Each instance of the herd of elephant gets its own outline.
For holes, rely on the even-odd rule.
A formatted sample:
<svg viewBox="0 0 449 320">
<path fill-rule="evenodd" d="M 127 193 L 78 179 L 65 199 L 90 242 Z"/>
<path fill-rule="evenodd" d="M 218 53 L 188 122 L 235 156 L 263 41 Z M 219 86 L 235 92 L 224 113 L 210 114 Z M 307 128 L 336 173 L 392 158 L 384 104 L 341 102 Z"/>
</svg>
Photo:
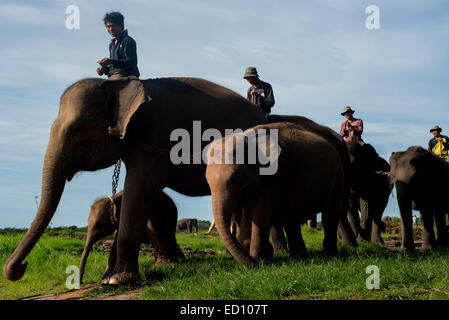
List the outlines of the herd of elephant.
<svg viewBox="0 0 449 320">
<path fill-rule="evenodd" d="M 227 250 L 241 265 L 252 266 L 262 259 L 271 259 L 274 250 L 287 249 L 291 257 L 306 257 L 307 250 L 301 234 L 301 224 L 321 213 L 324 232 L 323 247 L 325 254 L 336 255 L 338 235 L 344 245 L 357 246 L 357 241 L 366 240 L 383 244 L 381 218 L 394 185 L 396 189 L 402 224 L 402 250 L 413 251 L 412 209 L 420 210 L 423 223 L 423 249 L 446 245 L 449 236 L 444 214 L 449 210 L 446 199 L 449 164 L 420 147 L 410 147 L 405 152 L 393 152 L 389 163 L 380 157 L 371 145 L 344 141 L 334 130 L 301 116 L 270 115 L 269 119 L 242 96 L 217 84 L 199 78 L 166 78 L 142 80 L 129 79 L 109 80 L 88 77 L 73 84 L 62 94 L 58 115 L 51 128 L 49 141 L 44 159 L 41 200 L 32 224 L 4 266 L 3 271 L 7 279 L 15 281 L 24 275 L 27 264 L 23 262 L 48 226 L 57 208 L 65 186 L 79 171 L 95 171 L 109 167 L 121 159 L 126 167 L 124 190 L 114 196 L 96 201 L 92 206 L 88 224 L 89 231 L 81 261 L 81 277 L 93 243 L 117 230 L 102 283 L 108 285 L 130 284 L 139 281 L 138 258 L 141 243 L 150 242 L 153 246 L 156 263 L 176 262 L 185 257 L 176 242 L 177 212 L 175 204 L 162 190 L 167 187 L 187 196 L 212 196 L 212 208 L 217 230 Z M 245 132 L 224 136 L 225 129 L 278 130 L 277 170 L 274 175 L 259 175 L 260 164 L 220 164 L 210 161 L 199 164 L 175 164 L 169 159 L 170 151 L 176 142 L 171 140 L 171 131 L 181 128 L 192 134 L 192 123 L 200 119 L 203 130 L 215 129 L 225 138 L 201 142 L 202 149 L 209 145 L 233 156 L 235 151 L 223 148 L 242 134 L 246 144 Z M 115 123 L 121 137 L 108 134 L 108 127 Z M 267 155 L 267 144 L 260 144 L 256 146 Z M 236 224 L 235 232 L 231 232 L 231 222 Z M 182 227 L 190 229 L 192 225 L 187 223 Z M 437 232 L 432 231 L 435 220 Z"/>
</svg>

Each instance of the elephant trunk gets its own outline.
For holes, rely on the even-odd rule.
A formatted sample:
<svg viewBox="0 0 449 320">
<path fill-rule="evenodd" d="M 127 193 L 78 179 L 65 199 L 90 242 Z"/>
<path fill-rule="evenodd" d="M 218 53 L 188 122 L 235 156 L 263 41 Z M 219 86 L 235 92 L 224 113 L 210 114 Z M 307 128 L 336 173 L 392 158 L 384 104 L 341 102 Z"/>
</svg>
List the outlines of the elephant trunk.
<svg viewBox="0 0 449 320">
<path fill-rule="evenodd" d="M 63 168 L 66 162 L 62 156 L 53 156 L 57 153 L 51 151 L 48 147 L 44 160 L 42 185 L 41 194 L 41 199 L 39 207 L 35 217 L 30 227 L 15 250 L 5 263 L 3 270 L 5 277 L 9 280 L 16 281 L 22 278 L 26 270 L 27 263 L 22 264 L 23 261 L 34 247 L 50 222 L 57 208 L 64 189 L 66 178 Z"/>
<path fill-rule="evenodd" d="M 79 281 L 81 283 L 83 283 L 82 280 L 84 272 L 87 259 L 96 241 L 95 240 L 91 235 L 88 235 L 86 240 L 80 264 Z"/>
<path fill-rule="evenodd" d="M 228 200 L 226 196 L 219 199 L 216 199 L 212 194 L 212 202 L 214 217 L 217 229 L 218 232 L 225 246 L 230 253 L 236 260 L 239 263 L 245 266 L 252 266 L 256 264 L 256 262 L 242 247 L 235 237 L 231 234 L 230 230 L 230 226 L 232 215 L 235 210 Z"/>
</svg>

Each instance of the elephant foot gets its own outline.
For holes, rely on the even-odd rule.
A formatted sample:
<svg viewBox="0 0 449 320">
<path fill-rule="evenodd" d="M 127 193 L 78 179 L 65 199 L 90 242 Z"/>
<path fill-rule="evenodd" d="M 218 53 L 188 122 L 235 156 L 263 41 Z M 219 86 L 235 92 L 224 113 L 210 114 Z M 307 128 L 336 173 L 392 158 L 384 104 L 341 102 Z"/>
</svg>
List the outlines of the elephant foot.
<svg viewBox="0 0 449 320">
<path fill-rule="evenodd" d="M 108 266 L 104 273 L 103 274 L 101 278 L 103 280 L 109 278 L 113 273 L 113 268 L 112 268 Z"/>
<path fill-rule="evenodd" d="M 117 273 L 108 278 L 104 279 L 101 283 L 103 285 L 109 286 L 130 285 L 138 283 L 140 280 L 140 275 L 135 273 L 129 272 L 120 272 L 122 273 Z"/>
<path fill-rule="evenodd" d="M 331 244 L 333 245 L 327 244 L 323 244 L 323 251 L 325 256 L 337 256 L 338 254 L 338 252 L 337 245 Z"/>
</svg>

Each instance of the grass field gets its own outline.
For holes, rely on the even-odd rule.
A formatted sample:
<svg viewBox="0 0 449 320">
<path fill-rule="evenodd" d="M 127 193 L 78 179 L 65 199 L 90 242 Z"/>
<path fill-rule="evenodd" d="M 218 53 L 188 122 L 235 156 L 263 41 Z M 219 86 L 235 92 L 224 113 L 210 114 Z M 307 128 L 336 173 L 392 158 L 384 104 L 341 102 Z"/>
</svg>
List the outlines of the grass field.
<svg viewBox="0 0 449 320">
<path fill-rule="evenodd" d="M 291 260 L 286 253 L 277 253 L 273 260 L 253 268 L 246 268 L 239 265 L 226 252 L 219 236 L 205 236 L 203 229 L 197 234 L 180 233 L 176 235 L 181 248 L 191 248 L 187 252 L 186 261 L 174 266 L 155 267 L 152 255 L 141 254 L 139 260 L 142 279 L 142 291 L 137 299 L 176 299 L 212 300 L 219 299 L 374 299 L 449 299 L 449 249 L 440 249 L 423 252 L 419 251 L 407 254 L 388 250 L 384 247 L 369 243 L 361 243 L 357 249 L 343 247 L 339 244 L 339 257 L 324 257 L 321 253 L 323 233 L 319 231 L 309 231 L 304 227 L 303 236 L 309 251 L 309 258 L 302 260 Z M 16 299 L 33 295 L 67 291 L 66 284 L 67 277 L 66 268 L 70 265 L 78 266 L 84 241 L 60 232 L 56 233 L 46 232 L 26 260 L 28 264 L 27 271 L 22 279 L 16 282 L 10 282 L 0 275 L 0 299 Z M 100 250 L 93 250 L 89 257 L 84 278 L 84 284 L 99 283 L 107 262 L 107 253 Z M 0 262 L 2 266 L 24 234 L 19 232 L 0 235 Z M 366 268 L 371 265 L 377 266 L 379 270 L 380 289 L 376 290 L 367 289 L 366 280 L 372 273 L 366 274 Z M 136 288 L 123 287 L 113 288 L 99 286 L 87 294 L 91 297 L 99 297 L 106 293 L 128 291 Z"/>
</svg>

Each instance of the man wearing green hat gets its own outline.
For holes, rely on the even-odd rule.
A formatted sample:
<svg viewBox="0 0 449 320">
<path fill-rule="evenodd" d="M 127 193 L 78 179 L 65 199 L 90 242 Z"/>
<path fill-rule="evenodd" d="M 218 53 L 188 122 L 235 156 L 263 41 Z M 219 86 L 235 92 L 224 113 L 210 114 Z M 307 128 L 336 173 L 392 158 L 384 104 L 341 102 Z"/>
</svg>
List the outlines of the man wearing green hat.
<svg viewBox="0 0 449 320">
<path fill-rule="evenodd" d="M 442 130 L 438 125 L 434 125 L 430 130 L 434 137 L 429 141 L 428 147 L 428 151 L 433 153 L 442 158 L 446 161 L 449 162 L 449 157 L 448 153 L 449 147 L 449 138 L 446 136 L 440 134 Z"/>
<path fill-rule="evenodd" d="M 341 124 L 340 132 L 340 136 L 344 138 L 346 142 L 350 141 L 354 141 L 363 142 L 361 136 L 363 132 L 363 122 L 361 119 L 357 119 L 353 117 L 354 110 L 349 106 L 345 106 L 341 115 L 347 119 Z"/>
<path fill-rule="evenodd" d="M 248 67 L 245 71 L 243 78 L 247 80 L 251 85 L 247 92 L 247 99 L 252 103 L 258 107 L 261 111 L 265 113 L 267 118 L 271 111 L 271 109 L 275 104 L 273 92 L 271 85 L 268 83 L 260 80 L 257 71 L 256 67 Z"/>
</svg>

